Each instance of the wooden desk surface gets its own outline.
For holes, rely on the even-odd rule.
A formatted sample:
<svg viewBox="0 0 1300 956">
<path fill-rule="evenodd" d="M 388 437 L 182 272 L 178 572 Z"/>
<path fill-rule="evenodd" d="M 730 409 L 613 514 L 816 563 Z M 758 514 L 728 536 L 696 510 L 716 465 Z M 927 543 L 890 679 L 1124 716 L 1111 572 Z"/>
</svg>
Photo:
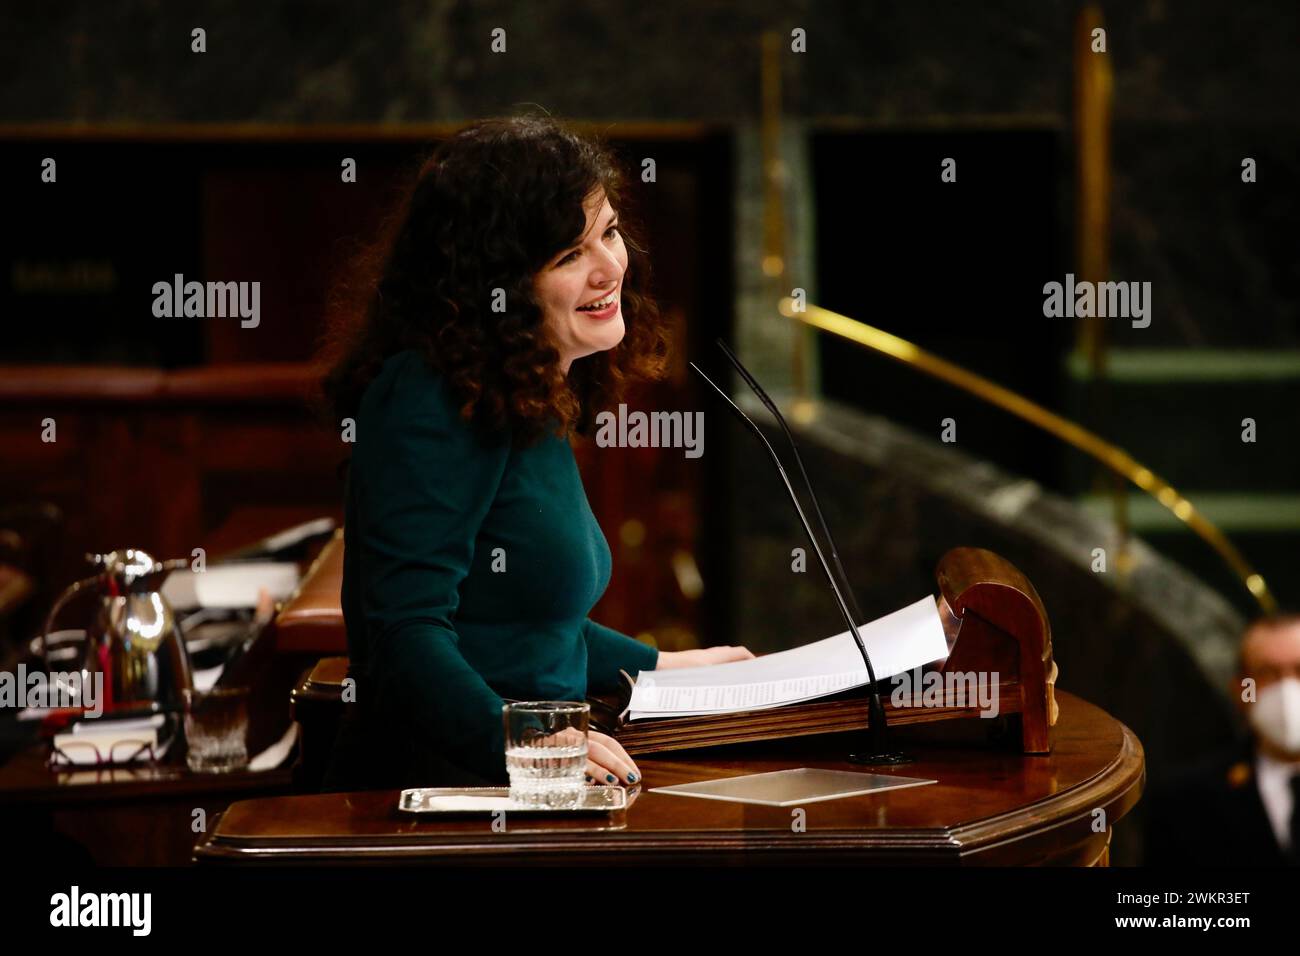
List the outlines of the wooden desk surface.
<svg viewBox="0 0 1300 956">
<path fill-rule="evenodd" d="M 286 793 L 292 790 L 292 768 L 281 768 L 259 773 L 193 774 L 179 758 L 152 766 L 92 768 L 56 773 L 45 767 L 46 743 L 27 747 L 0 766 L 0 842 L 9 847 L 30 845 L 32 853 L 48 852 L 49 836 L 57 834 L 80 846 L 96 866 L 183 866 L 191 863 L 197 811 L 202 810 L 206 821 L 213 821 L 234 799 Z"/>
<path fill-rule="evenodd" d="M 189 771 L 180 758 L 173 754 L 156 764 L 96 768 L 92 767 L 60 772 L 51 771 L 46 764 L 48 744 L 37 743 L 23 749 L 0 767 L 0 807 L 17 804 L 56 806 L 88 804 L 99 805 L 112 800 L 128 801 L 159 797 L 175 797 L 195 794 L 264 792 L 270 789 L 286 789 L 292 784 L 292 768 L 288 767 L 262 772 L 243 771 L 227 774 L 196 774 Z"/>
<path fill-rule="evenodd" d="M 793 809 L 692 798 L 649 791 L 657 786 L 803 766 L 862 771 L 844 759 L 844 737 L 808 738 L 638 759 L 645 785 L 631 789 L 632 801 L 624 820 L 524 820 L 508 814 L 505 832 L 493 832 L 488 818 L 434 821 L 398 814 L 396 790 L 255 799 L 234 803 L 194 851 L 198 862 L 290 863 L 613 864 L 694 863 L 905 864 L 1104 864 L 1112 826 L 1138 801 L 1144 780 L 1143 748 L 1131 731 L 1099 708 L 1063 692 L 1054 753 L 1034 756 L 966 744 L 924 742 L 918 732 L 901 735 L 919 760 L 892 773 L 938 779 L 931 785 L 806 805 L 806 832 L 792 831 Z"/>
</svg>

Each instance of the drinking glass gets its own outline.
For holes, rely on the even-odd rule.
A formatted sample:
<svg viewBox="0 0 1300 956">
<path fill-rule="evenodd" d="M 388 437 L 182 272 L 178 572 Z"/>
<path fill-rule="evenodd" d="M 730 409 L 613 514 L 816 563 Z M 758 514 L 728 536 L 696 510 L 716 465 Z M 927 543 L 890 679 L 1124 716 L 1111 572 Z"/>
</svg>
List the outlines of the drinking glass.
<svg viewBox="0 0 1300 956">
<path fill-rule="evenodd" d="M 185 705 L 186 762 L 190 770 L 197 773 L 225 773 L 243 769 L 248 763 L 246 740 L 248 728 L 248 688 L 214 688 L 206 692 L 190 689 L 183 690 Z"/>
<path fill-rule="evenodd" d="M 584 702 L 562 701 L 527 701 L 506 703 L 502 709 L 505 728 L 506 762 L 510 780 L 510 800 L 523 806 L 565 809 L 576 807 L 582 796 L 588 751 L 588 729 L 590 706 Z"/>
</svg>

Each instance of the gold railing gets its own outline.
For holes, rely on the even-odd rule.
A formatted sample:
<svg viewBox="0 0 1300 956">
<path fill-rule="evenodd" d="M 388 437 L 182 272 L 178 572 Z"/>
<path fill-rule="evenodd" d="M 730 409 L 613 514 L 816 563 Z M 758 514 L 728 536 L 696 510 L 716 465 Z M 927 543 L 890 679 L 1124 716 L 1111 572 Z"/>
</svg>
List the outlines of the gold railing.
<svg viewBox="0 0 1300 956">
<path fill-rule="evenodd" d="M 785 316 L 877 352 L 952 385 L 1046 431 L 1094 459 L 1148 493 L 1211 546 L 1219 554 L 1258 603 L 1264 614 L 1276 613 L 1277 605 L 1262 576 L 1254 570 L 1228 538 L 1196 509 L 1188 499 L 1122 449 L 1065 418 L 996 383 L 926 351 L 908 341 L 848 317 L 808 303 L 799 311 L 793 298 L 782 298 L 779 311 Z"/>
</svg>

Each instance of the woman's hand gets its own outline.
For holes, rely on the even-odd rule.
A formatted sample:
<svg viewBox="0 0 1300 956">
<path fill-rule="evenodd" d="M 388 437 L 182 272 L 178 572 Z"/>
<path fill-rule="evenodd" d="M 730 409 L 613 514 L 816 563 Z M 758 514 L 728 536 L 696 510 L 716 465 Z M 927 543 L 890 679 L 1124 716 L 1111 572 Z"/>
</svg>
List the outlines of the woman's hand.
<svg viewBox="0 0 1300 956">
<path fill-rule="evenodd" d="M 587 780 L 598 785 L 635 784 L 641 781 L 641 773 L 630 757 L 616 739 L 591 729 L 588 733 L 588 757 L 586 769 Z"/>
<path fill-rule="evenodd" d="M 656 669 L 667 669 L 704 666 L 756 658 L 755 655 L 743 646 L 720 646 L 701 649 L 675 652 L 659 652 Z"/>
<path fill-rule="evenodd" d="M 629 785 L 641 782 L 641 771 L 615 738 L 591 729 L 588 733 L 588 759 L 585 772 L 588 781 L 598 785 Z M 754 654 L 744 647 L 728 646 L 677 652 L 659 652 L 657 669 L 665 669 L 700 666 L 755 658 Z"/>
</svg>

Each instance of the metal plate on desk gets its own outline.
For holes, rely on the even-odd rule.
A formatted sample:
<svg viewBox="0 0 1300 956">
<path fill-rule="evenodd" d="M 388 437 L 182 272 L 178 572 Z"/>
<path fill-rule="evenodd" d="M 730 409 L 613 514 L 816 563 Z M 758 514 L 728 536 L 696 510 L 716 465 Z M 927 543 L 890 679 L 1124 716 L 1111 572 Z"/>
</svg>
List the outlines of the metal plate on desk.
<svg viewBox="0 0 1300 956">
<path fill-rule="evenodd" d="M 653 789 L 650 791 L 703 798 L 783 807 L 937 783 L 932 779 L 809 768 L 793 769 L 710 780 Z"/>
<path fill-rule="evenodd" d="M 501 811 L 532 816 L 572 816 L 608 813 L 627 809 L 627 791 L 621 787 L 582 787 L 578 806 L 571 808 L 555 808 L 515 804 L 510 800 L 509 788 L 480 787 L 476 788 L 415 788 L 401 791 L 398 810 L 408 813 L 442 815 L 489 814 Z"/>
</svg>

